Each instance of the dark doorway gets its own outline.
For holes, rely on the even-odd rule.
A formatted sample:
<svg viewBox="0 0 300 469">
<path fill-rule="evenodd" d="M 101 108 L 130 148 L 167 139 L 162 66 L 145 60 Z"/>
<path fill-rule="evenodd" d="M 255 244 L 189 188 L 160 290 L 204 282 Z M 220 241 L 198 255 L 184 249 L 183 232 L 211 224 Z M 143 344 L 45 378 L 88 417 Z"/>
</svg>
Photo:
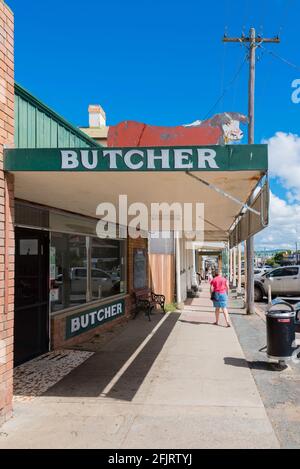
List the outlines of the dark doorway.
<svg viewBox="0 0 300 469">
<path fill-rule="evenodd" d="M 22 228 L 16 228 L 15 243 L 15 312 L 14 339 L 14 358 L 15 366 L 48 351 L 49 347 L 49 233 L 45 231 L 33 230 Z"/>
</svg>

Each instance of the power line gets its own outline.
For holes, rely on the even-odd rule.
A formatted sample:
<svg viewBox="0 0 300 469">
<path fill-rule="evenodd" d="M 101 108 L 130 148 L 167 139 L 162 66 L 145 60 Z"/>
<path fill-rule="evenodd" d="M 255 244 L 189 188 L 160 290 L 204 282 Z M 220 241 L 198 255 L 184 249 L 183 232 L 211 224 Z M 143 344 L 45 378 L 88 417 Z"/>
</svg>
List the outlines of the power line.
<svg viewBox="0 0 300 469">
<path fill-rule="evenodd" d="M 261 48 L 269 54 L 275 57 L 291 67 L 300 71 L 300 66 L 297 65 L 284 58 L 278 54 L 273 51 L 269 50 L 261 45 L 260 46 Z"/>
<path fill-rule="evenodd" d="M 223 44 L 223 51 L 222 62 L 221 69 L 222 67 L 221 74 L 221 85 L 220 89 L 221 95 L 222 95 L 224 91 L 225 76 L 225 72 L 226 54 L 226 46 L 227 45 Z M 220 112 L 222 109 L 222 98 L 220 101 Z"/>
<path fill-rule="evenodd" d="M 217 100 L 215 103 L 205 116 L 203 120 L 207 119 L 215 108 L 216 108 L 219 103 L 223 98 L 234 82 L 235 82 L 239 75 L 247 59 L 247 54 L 245 54 L 245 56 L 242 62 L 238 68 L 233 78 L 232 79 L 224 89 L 223 93 L 221 95 Z"/>
</svg>

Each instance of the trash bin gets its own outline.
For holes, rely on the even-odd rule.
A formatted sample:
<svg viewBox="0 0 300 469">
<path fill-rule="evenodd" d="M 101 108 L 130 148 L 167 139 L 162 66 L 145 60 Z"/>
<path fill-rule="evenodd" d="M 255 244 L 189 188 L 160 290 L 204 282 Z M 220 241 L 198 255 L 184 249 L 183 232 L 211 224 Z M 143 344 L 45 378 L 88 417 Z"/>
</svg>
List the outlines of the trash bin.
<svg viewBox="0 0 300 469">
<path fill-rule="evenodd" d="M 295 345 L 295 331 L 296 327 L 295 320 L 296 313 L 292 305 L 279 298 L 274 300 L 266 313 L 267 343 L 267 356 L 271 359 L 282 361 L 288 360 L 292 356 Z"/>
<path fill-rule="evenodd" d="M 300 302 L 298 302 L 294 305 L 294 309 L 296 313 L 295 321 L 296 329 L 296 333 L 300 333 Z"/>
</svg>

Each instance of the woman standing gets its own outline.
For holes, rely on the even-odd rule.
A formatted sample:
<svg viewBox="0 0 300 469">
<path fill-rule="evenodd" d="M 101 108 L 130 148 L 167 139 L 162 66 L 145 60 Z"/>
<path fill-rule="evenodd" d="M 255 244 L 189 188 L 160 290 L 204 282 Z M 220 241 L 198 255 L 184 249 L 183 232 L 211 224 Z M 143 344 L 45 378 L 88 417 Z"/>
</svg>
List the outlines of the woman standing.
<svg viewBox="0 0 300 469">
<path fill-rule="evenodd" d="M 229 321 L 229 315 L 227 307 L 228 301 L 229 286 L 228 281 L 220 272 L 216 272 L 214 277 L 210 284 L 211 295 L 215 309 L 216 322 L 213 324 L 218 325 L 219 320 L 220 310 L 224 313 L 225 318 L 227 327 L 231 327 Z"/>
</svg>

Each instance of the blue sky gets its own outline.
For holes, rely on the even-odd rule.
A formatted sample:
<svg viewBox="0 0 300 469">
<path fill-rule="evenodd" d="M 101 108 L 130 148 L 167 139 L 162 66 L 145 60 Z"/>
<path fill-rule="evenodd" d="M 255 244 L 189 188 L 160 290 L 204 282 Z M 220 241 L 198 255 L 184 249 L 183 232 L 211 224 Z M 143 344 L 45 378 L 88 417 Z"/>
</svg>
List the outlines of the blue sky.
<svg viewBox="0 0 300 469">
<path fill-rule="evenodd" d="M 7 0 L 15 13 L 16 31 L 16 80 L 77 125 L 87 124 L 87 105 L 91 102 L 100 102 L 107 112 L 109 123 L 113 124 L 125 119 L 134 119 L 156 124 L 170 125 L 183 123 L 203 118 L 222 92 L 222 82 L 227 85 L 242 61 L 245 50 L 237 44 L 222 44 L 221 39 L 226 27 L 229 35 L 240 35 L 243 28 L 247 31 L 252 24 L 267 36 L 273 36 L 281 31 L 282 44 L 265 46 L 297 64 L 299 53 L 297 37 L 300 10 L 295 1 L 279 0 L 263 0 L 254 7 L 252 1 L 218 1 L 214 7 L 210 1 L 188 0 L 183 3 L 176 0 L 133 1 L 65 0 L 37 1 Z M 256 121 L 256 140 L 271 136 L 277 130 L 296 131 L 300 108 L 291 103 L 291 81 L 299 76 L 296 71 L 264 52 L 257 66 Z M 247 64 L 240 77 L 215 110 L 235 110 L 247 112 Z"/>
<path fill-rule="evenodd" d="M 246 34 L 251 26 L 255 26 L 258 32 L 269 38 L 280 33 L 282 43 L 278 45 L 265 45 L 265 48 L 300 66 L 298 31 L 299 25 L 300 4 L 295 0 L 262 0 L 254 5 L 251 0 L 210 2 L 199 0 L 154 0 L 150 1 L 138 0 L 88 0 L 84 2 L 75 0 L 27 0 L 6 0 L 15 13 L 16 80 L 75 125 L 87 125 L 87 108 L 89 103 L 100 103 L 106 111 L 108 124 L 114 124 L 126 119 L 131 119 L 159 125 L 170 125 L 188 123 L 206 116 L 232 78 L 243 60 L 245 49 L 238 44 L 222 44 L 222 37 L 225 31 L 231 36 L 239 36 L 243 30 Z M 259 50 L 257 63 L 255 140 L 270 139 L 277 131 L 299 134 L 300 105 L 291 103 L 292 81 L 300 77 L 300 69 L 295 69 L 282 62 L 265 51 Z M 247 114 L 247 89 L 248 71 L 246 63 L 234 85 L 230 87 L 221 102 L 213 109 L 213 113 L 224 111 L 238 111 Z M 285 199 L 290 186 L 278 183 L 278 175 L 274 174 L 272 190 L 277 197 Z"/>
</svg>

